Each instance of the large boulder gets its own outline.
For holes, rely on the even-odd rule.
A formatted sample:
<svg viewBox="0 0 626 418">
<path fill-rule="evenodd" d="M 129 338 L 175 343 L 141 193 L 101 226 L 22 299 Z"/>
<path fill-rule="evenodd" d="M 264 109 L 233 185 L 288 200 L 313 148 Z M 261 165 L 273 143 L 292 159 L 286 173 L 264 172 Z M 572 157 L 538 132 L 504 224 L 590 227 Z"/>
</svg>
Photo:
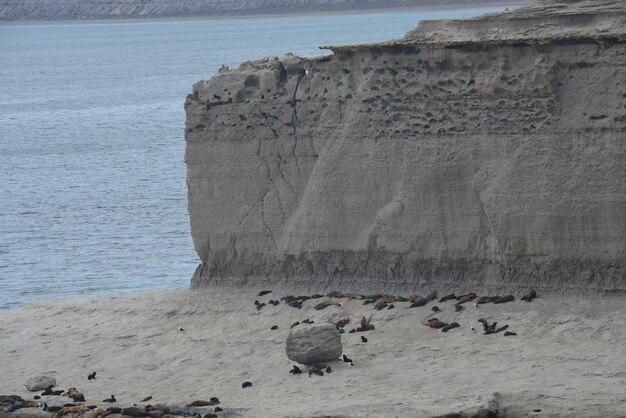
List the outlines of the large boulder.
<svg viewBox="0 0 626 418">
<path fill-rule="evenodd" d="M 341 335 L 333 324 L 325 323 L 323 324 L 304 324 L 292 329 L 287 338 L 286 345 L 286 349 L 287 357 L 291 360 L 303 364 L 309 364 L 337 359 L 342 353 L 342 348 Z"/>
<path fill-rule="evenodd" d="M 56 386 L 56 378 L 46 375 L 38 375 L 40 376 L 31 377 L 26 381 L 25 385 L 28 390 L 32 392 L 38 391 L 46 389 L 50 385 Z"/>
</svg>

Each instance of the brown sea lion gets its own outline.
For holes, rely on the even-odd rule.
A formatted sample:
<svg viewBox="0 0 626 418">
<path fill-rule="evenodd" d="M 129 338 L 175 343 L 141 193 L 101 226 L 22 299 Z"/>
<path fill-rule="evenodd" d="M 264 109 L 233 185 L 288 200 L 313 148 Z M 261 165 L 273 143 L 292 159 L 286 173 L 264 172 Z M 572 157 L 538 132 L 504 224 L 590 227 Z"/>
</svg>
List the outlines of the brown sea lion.
<svg viewBox="0 0 626 418">
<path fill-rule="evenodd" d="M 308 370 L 309 377 L 313 374 L 315 374 L 319 376 L 323 376 L 324 374 L 323 370 L 329 367 L 325 364 L 321 363 L 315 365 Z"/>
<path fill-rule="evenodd" d="M 110 413 L 107 411 L 101 408 L 95 408 L 92 412 L 92 418 L 96 418 L 100 416 L 105 417 L 109 415 Z"/>
<path fill-rule="evenodd" d="M 475 301 L 476 304 L 484 304 L 489 303 L 495 300 L 499 296 L 480 296 L 482 297 L 478 297 Z"/>
<path fill-rule="evenodd" d="M 422 323 L 422 324 L 431 328 L 438 329 L 448 326 L 448 323 L 443 322 L 441 321 L 437 318 L 432 318 L 427 321 L 423 322 Z"/>
<path fill-rule="evenodd" d="M 388 305 L 388 303 L 384 300 L 381 299 L 375 303 L 374 308 L 377 310 L 381 310 L 387 307 Z"/>
<path fill-rule="evenodd" d="M 394 296 L 394 302 L 408 302 L 409 300 L 409 298 L 402 296 Z"/>
<path fill-rule="evenodd" d="M 468 293 L 470 294 L 463 295 L 457 298 L 457 304 L 461 305 L 465 303 L 475 299 L 477 297 L 475 293 Z"/>
<path fill-rule="evenodd" d="M 76 402 L 84 402 L 85 400 L 84 395 L 80 392 L 74 387 L 72 387 L 68 389 L 68 396 L 74 400 Z"/>
<path fill-rule="evenodd" d="M 356 293 L 349 292 L 347 293 L 343 293 L 343 297 L 346 298 L 356 300 L 362 300 L 366 298 L 365 295 L 360 294 Z"/>
<path fill-rule="evenodd" d="M 521 298 L 521 300 L 528 302 L 532 301 L 533 299 L 537 298 L 537 294 L 535 289 L 533 288 L 531 288 L 528 293 Z"/>
<path fill-rule="evenodd" d="M 341 319 L 334 323 L 337 328 L 341 328 L 345 327 L 349 322 L 350 324 L 351 318 L 349 317 L 345 317 Z"/>
<path fill-rule="evenodd" d="M 332 291 L 326 295 L 326 297 L 339 298 L 343 298 L 344 296 L 345 295 L 341 292 L 337 291 Z"/>
<path fill-rule="evenodd" d="M 143 417 L 147 416 L 150 417 L 154 416 L 154 414 L 147 410 L 142 408 L 134 407 L 130 407 L 126 408 L 122 408 L 120 413 L 122 414 L 120 415 L 139 417 Z"/>
<path fill-rule="evenodd" d="M 492 303 L 497 304 L 505 303 L 509 302 L 514 301 L 515 297 L 511 294 L 510 294 L 505 296 L 494 298 L 496 299 L 492 300 Z"/>
<path fill-rule="evenodd" d="M 212 401 L 200 400 L 196 400 L 192 402 L 185 405 L 185 407 L 197 407 L 208 406 L 212 406 L 216 405 L 216 403 Z"/>
<path fill-rule="evenodd" d="M 314 306 L 314 309 L 318 310 L 322 310 L 330 306 L 342 306 L 342 304 L 334 301 L 324 301 Z"/>
<path fill-rule="evenodd" d="M 77 405 L 79 406 L 64 407 L 59 410 L 54 416 L 55 418 L 59 418 L 64 415 L 71 413 L 79 414 L 83 414 L 90 411 L 91 410 L 84 405 Z M 48 411 L 50 411 L 50 408 L 48 408 Z"/>
</svg>

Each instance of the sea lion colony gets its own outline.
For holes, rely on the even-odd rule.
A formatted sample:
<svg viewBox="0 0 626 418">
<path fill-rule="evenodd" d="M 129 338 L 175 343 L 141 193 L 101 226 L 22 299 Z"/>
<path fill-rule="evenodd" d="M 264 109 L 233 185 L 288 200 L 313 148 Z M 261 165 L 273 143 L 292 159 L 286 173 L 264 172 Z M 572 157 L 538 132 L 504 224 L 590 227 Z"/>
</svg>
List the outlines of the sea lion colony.
<svg viewBox="0 0 626 418">
<path fill-rule="evenodd" d="M 87 405 L 85 395 L 74 387 L 70 387 L 67 391 L 55 390 L 53 386 L 49 386 L 39 395 L 35 395 L 33 400 L 26 400 L 16 395 L 0 395 L 0 413 L 5 412 L 9 413 L 21 408 L 37 408 L 54 414 L 54 418 L 59 418 L 68 414 L 80 414 L 91 413 L 93 418 L 104 417 L 113 414 L 120 414 L 126 416 L 161 418 L 169 418 L 175 416 L 185 416 L 211 418 L 224 410 L 220 406 L 208 413 L 203 408 L 212 407 L 221 403 L 217 397 L 212 397 L 208 400 L 197 400 L 187 403 L 184 408 L 160 404 L 139 406 L 133 405 L 124 408 L 112 406 L 105 409 L 95 405 Z M 437 299 L 437 292 L 432 292 L 426 296 L 416 295 L 407 296 L 382 294 L 367 295 L 334 291 L 324 295 L 328 298 L 339 299 L 363 300 L 363 305 L 372 305 L 374 310 L 389 309 L 396 306 L 392 303 L 406 303 L 405 308 L 420 308 Z M 475 292 L 461 295 L 449 294 L 438 299 L 439 305 L 451 300 L 451 304 L 432 306 L 430 316 L 444 312 L 453 308 L 455 312 L 461 311 L 465 303 L 473 301 L 476 308 L 485 303 L 500 304 L 514 301 L 515 297 L 511 294 L 502 296 L 478 296 Z M 301 309 L 306 301 L 324 298 L 320 293 L 310 296 L 304 295 L 298 296 L 288 295 L 276 300 L 270 300 L 266 303 L 255 299 L 254 304 L 257 311 L 261 311 L 264 307 L 281 305 L 280 301 L 293 308 Z M 292 369 L 287 372 L 293 375 L 306 374 L 310 377 L 331 374 L 333 370 L 329 364 L 322 363 L 311 365 L 304 371 L 296 365 L 292 365 Z M 448 323 L 433 316 L 421 322 L 424 326 L 445 332 L 462 327 L 457 321 Z M 503 336 L 516 336 L 516 332 L 508 331 L 509 325 L 498 326 L 497 322 L 490 323 L 482 317 L 478 322 L 482 324 L 484 335 L 497 334 L 504 331 Z M 348 333 L 365 332 L 376 330 L 371 317 L 361 316 L 357 328 L 352 328 Z M 340 333 L 345 332 L 344 328 L 352 321 L 351 317 L 345 317 L 329 322 L 334 324 Z M 314 304 L 313 309 L 320 310 L 343 304 L 332 300 L 327 300 Z M 520 299 L 529 303 L 538 296 L 535 289 L 531 289 Z M 38 402 L 43 397 L 70 397 L 74 402 L 50 401 L 46 398 Z M 355 365 L 352 359 L 344 354 L 337 360 L 351 366 Z M 304 324 L 315 323 L 307 318 L 293 323 L 291 328 Z M 108 398 L 101 401 L 107 403 L 117 403 L 116 397 L 112 394 Z M 264 290 L 258 293 L 259 297 L 271 294 L 272 290 Z M 93 371 L 87 375 L 87 380 L 94 380 L 97 372 Z M 252 387 L 252 382 L 246 381 L 240 386 L 244 389 Z M 147 396 L 141 402 L 151 401 L 153 396 Z M 369 340 L 361 335 L 360 339 L 363 344 Z M 475 331 L 474 325 L 470 330 Z"/>
</svg>

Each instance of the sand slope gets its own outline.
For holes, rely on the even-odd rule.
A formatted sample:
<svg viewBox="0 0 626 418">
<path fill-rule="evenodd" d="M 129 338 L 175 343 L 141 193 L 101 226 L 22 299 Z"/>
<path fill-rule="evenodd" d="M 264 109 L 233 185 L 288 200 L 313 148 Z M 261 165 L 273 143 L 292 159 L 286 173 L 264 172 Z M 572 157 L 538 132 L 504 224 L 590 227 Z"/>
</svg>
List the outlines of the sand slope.
<svg viewBox="0 0 626 418">
<path fill-rule="evenodd" d="M 352 417 L 420 417 L 468 410 L 497 402 L 502 416 L 532 416 L 613 417 L 626 416 L 626 313 L 624 296 L 584 298 L 542 297 L 530 303 L 518 301 L 501 305 L 484 305 L 476 310 L 469 303 L 464 311 L 455 314 L 452 302 L 438 303 L 440 320 L 459 322 L 463 327 L 444 333 L 419 324 L 431 313 L 431 305 L 407 310 L 408 303 L 396 303 L 396 309 L 378 311 L 355 300 L 317 312 L 309 300 L 300 311 L 284 305 L 266 307 L 257 313 L 253 300 L 267 300 L 288 294 L 281 291 L 258 299 L 251 290 L 226 294 L 224 290 L 212 289 L 204 292 L 176 291 L 83 300 L 30 303 L 18 309 L 0 312 L 0 394 L 17 394 L 32 398 L 23 385 L 28 377 L 45 371 L 55 374 L 59 387 L 75 386 L 85 393 L 88 404 L 97 403 L 113 393 L 123 407 L 152 394 L 154 403 L 183 404 L 190 401 L 218 396 L 229 413 L 249 417 L 301 417 L 330 415 Z M 360 333 L 343 334 L 344 350 L 355 362 L 355 368 L 340 362 L 333 364 L 334 373 L 323 377 L 288 374 L 291 362 L 286 358 L 284 346 L 291 322 L 308 318 L 318 322 L 349 315 L 355 319 L 372 314 L 376 330 L 366 333 L 369 343 L 360 343 Z M 519 336 L 482 335 L 478 317 L 508 325 Z M 97 380 L 87 382 L 86 375 L 97 370 Z M 242 381 L 251 380 L 253 388 L 241 389 Z"/>
</svg>

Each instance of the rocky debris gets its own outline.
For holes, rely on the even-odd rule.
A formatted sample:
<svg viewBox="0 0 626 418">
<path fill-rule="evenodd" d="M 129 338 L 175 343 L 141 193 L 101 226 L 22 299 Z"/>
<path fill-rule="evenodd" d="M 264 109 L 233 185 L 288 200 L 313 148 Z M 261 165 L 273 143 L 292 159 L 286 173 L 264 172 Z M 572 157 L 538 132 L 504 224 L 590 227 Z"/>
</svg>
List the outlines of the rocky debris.
<svg viewBox="0 0 626 418">
<path fill-rule="evenodd" d="M 287 357 L 291 360 L 303 364 L 312 364 L 336 359 L 341 355 L 343 346 L 342 347 L 341 336 L 335 325 L 326 323 L 320 324 L 307 324 L 298 326 L 291 330 L 287 338 L 286 345 L 286 349 Z"/>
<path fill-rule="evenodd" d="M 56 386 L 56 379 L 49 375 L 39 375 L 30 378 L 26 381 L 25 385 L 28 390 L 32 392 L 43 390 L 51 386 L 53 387 Z"/>
</svg>

